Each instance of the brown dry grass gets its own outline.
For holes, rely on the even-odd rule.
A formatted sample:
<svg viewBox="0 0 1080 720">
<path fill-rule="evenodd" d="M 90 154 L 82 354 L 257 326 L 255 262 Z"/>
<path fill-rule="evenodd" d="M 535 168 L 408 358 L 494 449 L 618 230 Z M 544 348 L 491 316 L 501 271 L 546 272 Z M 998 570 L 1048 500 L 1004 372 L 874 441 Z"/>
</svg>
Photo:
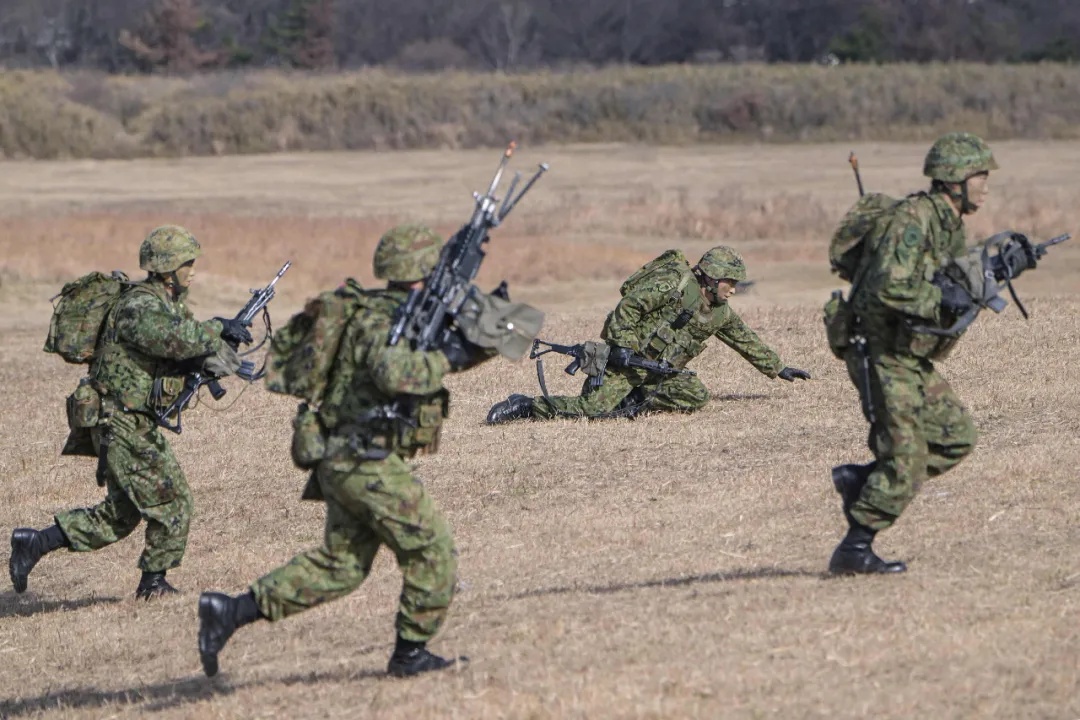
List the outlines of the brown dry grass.
<svg viewBox="0 0 1080 720">
<path fill-rule="evenodd" d="M 795 386 L 766 380 L 725 349 L 709 350 L 694 363 L 715 398 L 700 414 L 597 423 L 566 421 L 487 428 L 481 420 L 491 402 L 536 385 L 531 365 L 497 361 L 453 381 L 455 402 L 442 453 L 422 462 L 419 471 L 452 522 L 461 555 L 462 591 L 435 649 L 473 657 L 466 670 L 406 682 L 382 680 L 400 577 L 384 553 L 368 583 L 350 597 L 274 626 L 262 623 L 239 633 L 222 656 L 223 676 L 212 682 L 200 676 L 195 648 L 195 597 L 205 587 L 235 590 L 320 537 L 322 509 L 296 500 L 304 477 L 290 466 L 286 451 L 293 400 L 231 385 L 232 406 L 197 408 L 175 444 L 196 496 L 197 510 L 186 565 L 172 575 L 186 595 L 149 606 L 131 600 L 140 542 L 134 537 L 97 554 L 48 556 L 23 597 L 0 592 L 0 717 L 98 717 L 729 718 L 1075 718 L 1080 716 L 1080 587 L 1077 468 L 1080 464 L 1080 381 L 1073 358 L 1080 339 L 1080 252 L 1068 245 L 1019 283 L 1034 317 L 1027 324 L 1013 311 L 981 319 L 944 370 L 970 406 L 981 431 L 980 447 L 956 472 L 929 484 L 879 549 L 910 561 L 911 572 L 900 578 L 825 579 L 821 572 L 843 526 L 827 468 L 867 456 L 854 392 L 824 346 L 817 310 L 833 283 L 824 269 L 822 235 L 852 196 L 842 147 L 660 150 L 632 147 L 552 150 L 552 174 L 496 237 L 490 262 L 519 280 L 519 294 L 550 310 L 545 338 L 593 337 L 626 269 L 668 245 L 702 250 L 716 234 L 746 250 L 758 286 L 734 304 L 787 361 L 811 369 L 816 380 Z M 287 254 L 297 261 L 278 318 L 315 288 L 355 269 L 363 277 L 372 239 L 384 223 L 419 214 L 450 231 L 491 166 L 490 153 L 413 153 L 400 155 L 308 156 L 169 163 L 21 165 L 0 181 L 2 275 L 0 279 L 0 378 L 9 401 L 0 406 L 0 530 L 47 523 L 51 512 L 99 499 L 89 461 L 56 457 L 64 435 L 61 403 L 80 372 L 40 353 L 49 292 L 68 274 L 126 262 L 147 226 L 178 218 L 199 228 L 208 251 L 201 278 L 200 313 L 226 309 Z M 1017 143 L 998 147 L 1003 166 L 994 205 L 975 225 L 984 231 L 1007 224 L 1041 234 L 1067 231 L 1078 189 L 1076 145 Z M 919 146 L 886 145 L 863 149 L 868 185 L 897 193 L 918 186 Z M 575 387 L 554 365 L 548 375 L 561 392 Z"/>
</svg>

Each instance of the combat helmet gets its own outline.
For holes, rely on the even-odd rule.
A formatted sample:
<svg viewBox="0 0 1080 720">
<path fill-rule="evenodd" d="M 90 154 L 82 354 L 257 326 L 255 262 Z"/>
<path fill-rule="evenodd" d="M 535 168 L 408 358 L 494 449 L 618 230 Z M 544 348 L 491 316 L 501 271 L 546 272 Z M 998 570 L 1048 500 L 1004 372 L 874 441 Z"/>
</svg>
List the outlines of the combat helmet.
<svg viewBox="0 0 1080 720">
<path fill-rule="evenodd" d="M 161 274 L 172 272 L 201 255 L 201 246 L 190 232 L 183 227 L 172 225 L 165 225 L 152 230 L 140 246 L 139 257 L 139 267 L 149 272 Z"/>
<path fill-rule="evenodd" d="M 437 263 L 443 243 L 442 238 L 427 226 L 415 224 L 404 224 L 392 228 L 382 236 L 375 251 L 373 264 L 375 277 L 392 282 L 411 282 L 422 279 L 432 271 Z"/>
<path fill-rule="evenodd" d="M 697 269 L 706 276 L 714 280 L 722 280 L 729 279 L 739 281 L 745 281 L 747 277 L 745 265 L 740 255 L 730 247 L 724 246 L 718 246 L 709 250 L 702 256 L 697 265 Z"/>
<path fill-rule="evenodd" d="M 973 175 L 998 169 L 998 165 L 988 145 L 976 135 L 965 132 L 953 132 L 942 136 L 932 145 L 926 156 L 924 163 L 923 174 L 932 179 L 949 183 L 962 183 Z"/>
</svg>

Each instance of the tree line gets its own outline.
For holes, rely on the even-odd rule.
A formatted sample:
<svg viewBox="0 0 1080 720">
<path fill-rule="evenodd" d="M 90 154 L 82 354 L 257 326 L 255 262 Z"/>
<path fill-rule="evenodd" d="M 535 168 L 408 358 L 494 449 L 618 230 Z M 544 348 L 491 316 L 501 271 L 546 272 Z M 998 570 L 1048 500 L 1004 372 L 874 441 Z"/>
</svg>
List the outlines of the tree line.
<svg viewBox="0 0 1080 720">
<path fill-rule="evenodd" d="M 910 62 L 955 61 L 997 62 L 1070 61 L 1080 60 L 1080 2 L 1073 0 L 22 0 L 3 0 L 0 9 L 0 68 L 94 69 L 114 73 L 157 73 L 184 75 L 209 70 L 276 67 L 324 70 L 387 66 L 407 71 L 570 69 L 618 64 L 645 65 L 728 62 Z"/>
</svg>

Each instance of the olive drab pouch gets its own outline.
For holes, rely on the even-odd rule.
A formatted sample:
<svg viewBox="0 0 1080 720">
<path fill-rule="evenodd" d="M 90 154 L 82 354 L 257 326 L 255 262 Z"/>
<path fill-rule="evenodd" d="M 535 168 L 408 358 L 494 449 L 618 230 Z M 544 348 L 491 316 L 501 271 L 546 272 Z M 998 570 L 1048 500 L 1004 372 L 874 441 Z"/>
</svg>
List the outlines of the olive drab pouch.
<svg viewBox="0 0 1080 720">
<path fill-rule="evenodd" d="M 93 272 L 65 285 L 59 294 L 53 297 L 54 307 L 47 338 L 43 348 L 45 352 L 57 354 L 67 362 L 77 364 L 88 363 L 93 359 L 101 329 L 108 313 L 123 291 L 133 285 L 125 274 L 119 271 L 114 271 L 110 274 Z"/>
<path fill-rule="evenodd" d="M 69 430 L 69 435 L 61 452 L 62 455 L 73 455 L 97 457 L 91 436 L 91 429 L 99 424 L 101 417 L 101 397 L 90 383 L 89 378 L 83 378 L 75 390 L 66 400 L 66 411 Z"/>
<path fill-rule="evenodd" d="M 846 213 L 831 239 L 829 249 L 829 260 L 832 271 L 846 281 L 851 282 L 855 276 L 862 258 L 867 239 L 878 231 L 879 223 L 890 215 L 892 209 L 902 201 L 882 193 L 866 193 Z"/>
<path fill-rule="evenodd" d="M 854 333 L 854 326 L 855 318 L 851 303 L 845 299 L 841 290 L 835 290 L 829 300 L 824 307 L 823 318 L 826 331 L 827 341 L 831 351 L 837 359 L 844 359 Z"/>
<path fill-rule="evenodd" d="M 533 341 L 539 333 L 544 321 L 544 313 L 526 304 L 512 302 L 492 294 L 482 294 L 475 290 L 465 302 L 457 318 L 457 322 L 466 340 L 482 348 L 492 349 L 508 359 L 519 360 L 528 352 Z"/>
<path fill-rule="evenodd" d="M 355 280 L 349 279 L 339 289 L 322 293 L 308 302 L 303 311 L 293 316 L 284 327 L 274 333 L 266 361 L 266 386 L 269 391 L 298 397 L 314 404 L 320 401 L 330 381 L 334 362 L 346 327 L 353 316 L 363 305 L 363 290 Z"/>
<path fill-rule="evenodd" d="M 401 445 L 403 449 L 425 453 L 437 452 L 443 421 L 449 414 L 449 392 L 443 389 L 416 402 L 412 414 L 413 425 L 405 425 L 400 428 L 401 438 Z"/>
<path fill-rule="evenodd" d="M 580 364 L 580 368 L 588 377 L 598 377 L 602 376 L 606 369 L 610 354 L 611 346 L 604 342 L 587 341 L 582 344 L 584 358 Z"/>
<path fill-rule="evenodd" d="M 325 457 L 327 440 L 325 432 L 317 413 L 305 403 L 301 403 L 293 420 L 293 435 L 291 447 L 291 454 L 294 464 L 301 469 L 312 469 Z"/>
</svg>

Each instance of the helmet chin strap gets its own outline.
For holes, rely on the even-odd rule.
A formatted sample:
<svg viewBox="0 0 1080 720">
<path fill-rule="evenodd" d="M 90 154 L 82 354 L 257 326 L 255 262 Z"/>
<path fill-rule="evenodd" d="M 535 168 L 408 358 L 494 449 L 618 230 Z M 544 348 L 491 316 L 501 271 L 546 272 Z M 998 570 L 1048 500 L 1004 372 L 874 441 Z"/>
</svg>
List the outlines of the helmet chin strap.
<svg viewBox="0 0 1080 720">
<path fill-rule="evenodd" d="M 960 204 L 960 214 L 964 215 L 973 213 L 979 208 L 970 201 L 968 187 L 968 177 L 961 183 Z"/>
</svg>

